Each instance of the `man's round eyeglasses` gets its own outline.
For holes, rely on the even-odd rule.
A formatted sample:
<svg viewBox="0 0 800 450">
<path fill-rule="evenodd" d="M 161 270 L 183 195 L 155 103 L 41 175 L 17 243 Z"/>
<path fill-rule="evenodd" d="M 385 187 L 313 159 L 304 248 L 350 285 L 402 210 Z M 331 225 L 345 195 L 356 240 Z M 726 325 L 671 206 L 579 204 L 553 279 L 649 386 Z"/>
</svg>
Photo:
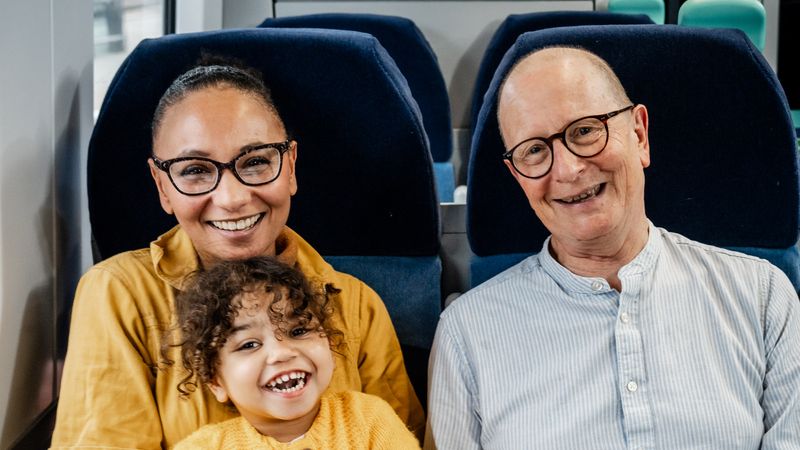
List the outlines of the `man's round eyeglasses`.
<svg viewBox="0 0 800 450">
<path fill-rule="evenodd" d="M 559 139 L 570 152 L 579 157 L 586 158 L 596 156 L 605 149 L 608 141 L 608 120 L 624 112 L 632 109 L 636 105 L 630 105 L 624 108 L 604 114 L 582 117 L 568 124 L 563 130 L 548 137 L 535 137 L 524 140 L 503 154 L 503 159 L 507 159 L 518 173 L 526 178 L 537 179 L 543 177 L 549 173 L 553 165 L 554 157 L 553 146 L 554 140 Z"/>
<path fill-rule="evenodd" d="M 292 146 L 293 141 L 287 140 L 283 142 L 263 144 L 247 148 L 229 162 L 223 163 L 205 157 L 181 157 L 163 161 L 154 156 L 151 157 L 156 167 L 167 173 L 170 180 L 176 189 L 184 195 L 201 195 L 212 191 L 218 186 L 223 169 L 229 169 L 242 184 L 249 186 L 257 186 L 269 183 L 277 179 L 281 172 L 283 159 L 282 157 Z"/>
</svg>

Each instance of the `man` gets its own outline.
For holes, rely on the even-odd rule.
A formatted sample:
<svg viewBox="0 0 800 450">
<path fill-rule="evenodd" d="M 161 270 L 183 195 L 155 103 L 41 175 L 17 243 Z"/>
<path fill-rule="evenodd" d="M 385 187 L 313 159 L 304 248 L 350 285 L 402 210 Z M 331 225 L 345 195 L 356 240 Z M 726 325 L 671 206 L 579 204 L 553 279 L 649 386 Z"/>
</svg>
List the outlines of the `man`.
<svg viewBox="0 0 800 450">
<path fill-rule="evenodd" d="M 644 169 L 649 166 L 648 111 L 644 105 L 633 105 L 611 68 L 596 55 L 575 48 L 549 48 L 527 55 L 511 70 L 500 90 L 497 116 L 506 149 L 505 162 L 526 195 L 532 208 L 551 234 L 538 253 L 459 298 L 442 313 L 431 358 L 428 445 L 444 449 L 496 448 L 515 449 L 800 449 L 800 303 L 790 282 L 780 270 L 760 259 L 698 243 L 654 226 L 646 217 L 644 203 Z"/>
</svg>

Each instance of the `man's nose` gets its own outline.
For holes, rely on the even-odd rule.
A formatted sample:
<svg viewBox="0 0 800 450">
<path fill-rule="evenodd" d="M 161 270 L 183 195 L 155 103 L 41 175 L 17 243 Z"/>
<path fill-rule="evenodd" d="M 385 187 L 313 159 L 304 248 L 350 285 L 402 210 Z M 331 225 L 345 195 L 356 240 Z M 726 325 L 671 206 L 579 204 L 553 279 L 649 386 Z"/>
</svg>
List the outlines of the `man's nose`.
<svg viewBox="0 0 800 450">
<path fill-rule="evenodd" d="M 586 168 L 587 162 L 585 158 L 581 158 L 570 151 L 566 146 L 563 139 L 557 139 L 552 142 L 553 156 L 554 160 L 551 174 L 558 182 L 573 182 L 579 178 Z"/>
</svg>

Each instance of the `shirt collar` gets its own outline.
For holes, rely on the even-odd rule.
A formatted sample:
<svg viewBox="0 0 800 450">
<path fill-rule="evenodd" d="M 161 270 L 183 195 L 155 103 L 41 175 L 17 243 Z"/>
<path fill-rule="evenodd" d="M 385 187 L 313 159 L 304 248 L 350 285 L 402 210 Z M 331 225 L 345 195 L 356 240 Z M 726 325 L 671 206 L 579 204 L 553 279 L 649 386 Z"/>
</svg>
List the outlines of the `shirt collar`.
<svg viewBox="0 0 800 450">
<path fill-rule="evenodd" d="M 153 264 L 157 275 L 176 289 L 181 290 L 186 278 L 200 268 L 200 260 L 188 235 L 180 226 L 176 225 L 172 229 L 160 236 L 150 244 L 150 251 Z M 276 240 L 276 259 L 286 264 L 293 266 L 298 262 L 298 249 L 300 244 L 306 244 L 291 230 L 285 226 Z"/>
<path fill-rule="evenodd" d="M 538 258 L 544 271 L 566 291 L 583 294 L 604 294 L 613 290 L 605 279 L 600 277 L 586 277 L 574 274 L 554 259 L 549 250 L 550 236 L 548 236 L 544 242 Z M 657 228 L 648 219 L 648 240 L 645 246 L 634 259 L 620 269 L 618 275 L 624 284 L 624 278 L 647 271 L 654 266 L 662 247 L 662 238 Z"/>
</svg>

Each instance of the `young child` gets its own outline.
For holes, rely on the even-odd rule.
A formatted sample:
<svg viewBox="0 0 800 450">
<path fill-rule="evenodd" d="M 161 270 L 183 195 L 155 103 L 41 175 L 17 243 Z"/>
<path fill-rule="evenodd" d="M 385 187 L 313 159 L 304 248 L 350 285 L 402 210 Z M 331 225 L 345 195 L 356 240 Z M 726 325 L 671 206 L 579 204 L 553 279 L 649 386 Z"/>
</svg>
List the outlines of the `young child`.
<svg viewBox="0 0 800 450">
<path fill-rule="evenodd" d="M 378 397 L 354 391 L 334 392 L 326 391 L 335 366 L 331 349 L 337 350 L 343 334 L 330 323 L 332 310 L 326 295 L 337 291 L 330 284 L 315 290 L 301 272 L 274 259 L 261 257 L 242 261 L 221 262 L 207 271 L 198 273 L 176 301 L 182 363 L 189 373 L 177 387 L 182 395 L 189 395 L 199 386 L 207 386 L 220 402 L 232 404 L 242 416 L 221 423 L 206 425 L 179 443 L 174 450 L 199 449 L 303 449 L 307 448 L 358 449 L 376 448 L 419 449 L 419 443 L 387 402 Z"/>
</svg>

